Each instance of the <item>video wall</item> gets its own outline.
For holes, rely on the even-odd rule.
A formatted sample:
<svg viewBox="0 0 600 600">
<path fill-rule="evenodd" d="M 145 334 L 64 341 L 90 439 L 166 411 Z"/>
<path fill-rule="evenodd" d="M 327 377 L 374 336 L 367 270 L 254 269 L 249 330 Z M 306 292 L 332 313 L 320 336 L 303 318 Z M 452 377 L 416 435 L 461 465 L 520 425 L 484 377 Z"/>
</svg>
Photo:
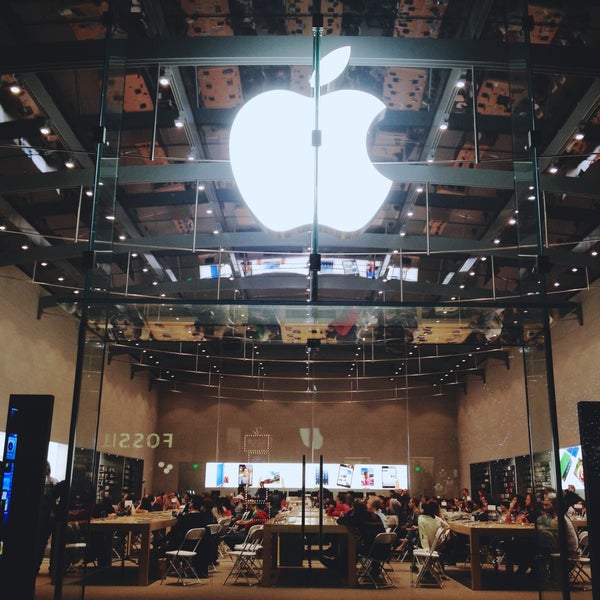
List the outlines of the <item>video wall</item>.
<svg viewBox="0 0 600 600">
<path fill-rule="evenodd" d="M 236 488 L 241 484 L 251 487 L 258 487 L 262 482 L 266 488 L 287 489 L 302 489 L 302 463 L 206 463 L 205 487 L 210 488 Z M 330 489 L 376 490 L 395 489 L 406 489 L 408 485 L 407 465 L 391 464 L 359 464 L 325 463 L 322 470 L 323 487 Z M 320 486 L 321 472 L 319 463 L 307 463 L 305 467 L 305 489 L 314 489 Z"/>
</svg>

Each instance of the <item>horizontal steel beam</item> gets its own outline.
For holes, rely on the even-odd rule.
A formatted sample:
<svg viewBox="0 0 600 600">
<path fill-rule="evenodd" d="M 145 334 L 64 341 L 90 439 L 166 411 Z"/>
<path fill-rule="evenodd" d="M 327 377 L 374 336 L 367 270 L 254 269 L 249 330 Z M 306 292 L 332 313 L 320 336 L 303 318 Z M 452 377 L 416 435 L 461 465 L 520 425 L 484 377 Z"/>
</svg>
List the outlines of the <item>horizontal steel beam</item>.
<svg viewBox="0 0 600 600">
<path fill-rule="evenodd" d="M 312 65 L 312 38 L 308 36 L 235 36 L 231 37 L 198 37 L 124 40 L 116 39 L 111 42 L 113 55 L 132 68 L 158 64 L 170 66 L 289 65 Z M 352 49 L 351 65 L 405 68 L 466 68 L 506 70 L 508 65 L 526 61 L 527 55 L 525 44 L 507 44 L 478 40 L 423 39 L 391 37 L 361 37 L 325 36 L 322 41 L 323 55 L 340 46 L 350 45 Z M 11 46 L 0 56 L 0 71 L 17 73 L 27 71 L 39 72 L 56 70 L 99 69 L 103 67 L 105 54 L 105 41 L 91 41 L 37 43 L 25 42 Z M 548 73 L 560 72 L 595 77 L 600 75 L 600 66 L 593 52 L 582 52 L 580 48 L 532 45 L 530 55 L 534 71 Z"/>
<path fill-rule="evenodd" d="M 407 163 L 375 163 L 376 168 L 391 180 L 402 183 L 427 183 L 445 186 L 458 186 L 494 189 L 514 189 L 513 172 L 488 169 L 468 169 Z M 146 183 L 213 181 L 233 181 L 233 175 L 229 161 L 197 161 L 177 164 L 159 165 L 146 165 L 123 167 L 119 169 L 119 185 Z M 75 170 L 21 175 L 6 175 L 0 178 L 0 194 L 31 192 L 93 185 L 93 169 L 76 169 Z M 600 187 L 592 179 L 565 177 L 553 175 L 541 175 L 540 180 L 542 189 L 549 192 L 571 194 L 581 196 L 596 197 L 600 196 Z"/>
</svg>

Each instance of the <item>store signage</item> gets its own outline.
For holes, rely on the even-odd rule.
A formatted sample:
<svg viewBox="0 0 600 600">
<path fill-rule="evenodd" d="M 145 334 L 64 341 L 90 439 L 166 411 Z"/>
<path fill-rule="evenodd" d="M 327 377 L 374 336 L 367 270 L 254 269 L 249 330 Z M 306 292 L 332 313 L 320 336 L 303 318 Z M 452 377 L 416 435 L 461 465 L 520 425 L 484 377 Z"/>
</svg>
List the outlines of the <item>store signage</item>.
<svg viewBox="0 0 600 600">
<path fill-rule="evenodd" d="M 163 433 L 161 434 L 153 432 L 146 434 L 138 432 L 134 433 L 123 432 L 121 433 L 106 433 L 101 447 L 104 448 L 157 448 L 162 445 L 172 449 L 173 446 L 173 433 Z"/>
</svg>

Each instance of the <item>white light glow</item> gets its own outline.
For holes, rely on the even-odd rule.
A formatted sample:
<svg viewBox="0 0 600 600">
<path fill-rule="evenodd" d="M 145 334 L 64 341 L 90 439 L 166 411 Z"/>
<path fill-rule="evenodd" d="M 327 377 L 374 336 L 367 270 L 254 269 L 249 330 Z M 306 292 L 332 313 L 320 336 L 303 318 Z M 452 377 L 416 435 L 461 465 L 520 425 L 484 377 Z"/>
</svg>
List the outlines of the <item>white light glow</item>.
<svg viewBox="0 0 600 600">
<path fill-rule="evenodd" d="M 230 156 L 233 173 L 241 195 L 258 220 L 266 227 L 275 231 L 284 231 L 311 224 L 313 220 L 315 173 L 315 150 L 312 144 L 312 131 L 314 127 L 314 99 L 284 90 L 273 90 L 259 95 L 247 102 L 238 113 L 231 130 L 230 143 Z M 392 182 L 380 173 L 371 162 L 367 150 L 367 132 L 371 123 L 386 107 L 378 98 L 357 90 L 341 90 L 321 96 L 319 109 L 322 144 L 318 150 L 318 223 L 342 231 L 356 231 L 368 224 L 389 192 Z"/>
</svg>

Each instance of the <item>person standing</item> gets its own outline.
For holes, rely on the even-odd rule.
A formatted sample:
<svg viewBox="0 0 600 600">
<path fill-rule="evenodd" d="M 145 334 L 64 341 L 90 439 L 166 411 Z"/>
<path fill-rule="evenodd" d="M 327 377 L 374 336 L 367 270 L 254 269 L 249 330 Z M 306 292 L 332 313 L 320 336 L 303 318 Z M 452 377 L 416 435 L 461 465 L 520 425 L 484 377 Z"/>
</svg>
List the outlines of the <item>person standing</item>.
<svg viewBox="0 0 600 600">
<path fill-rule="evenodd" d="M 48 542 L 52 535 L 52 545 L 54 545 L 54 537 L 52 534 L 55 527 L 55 521 L 56 517 L 55 513 L 56 499 L 56 487 L 58 480 L 51 475 L 51 468 L 50 463 L 46 460 L 46 465 L 44 487 L 44 491 L 40 508 L 40 532 L 38 562 L 37 571 L 39 572 L 45 553 Z M 50 554 L 50 571 L 52 571 L 53 551 Z"/>
</svg>

